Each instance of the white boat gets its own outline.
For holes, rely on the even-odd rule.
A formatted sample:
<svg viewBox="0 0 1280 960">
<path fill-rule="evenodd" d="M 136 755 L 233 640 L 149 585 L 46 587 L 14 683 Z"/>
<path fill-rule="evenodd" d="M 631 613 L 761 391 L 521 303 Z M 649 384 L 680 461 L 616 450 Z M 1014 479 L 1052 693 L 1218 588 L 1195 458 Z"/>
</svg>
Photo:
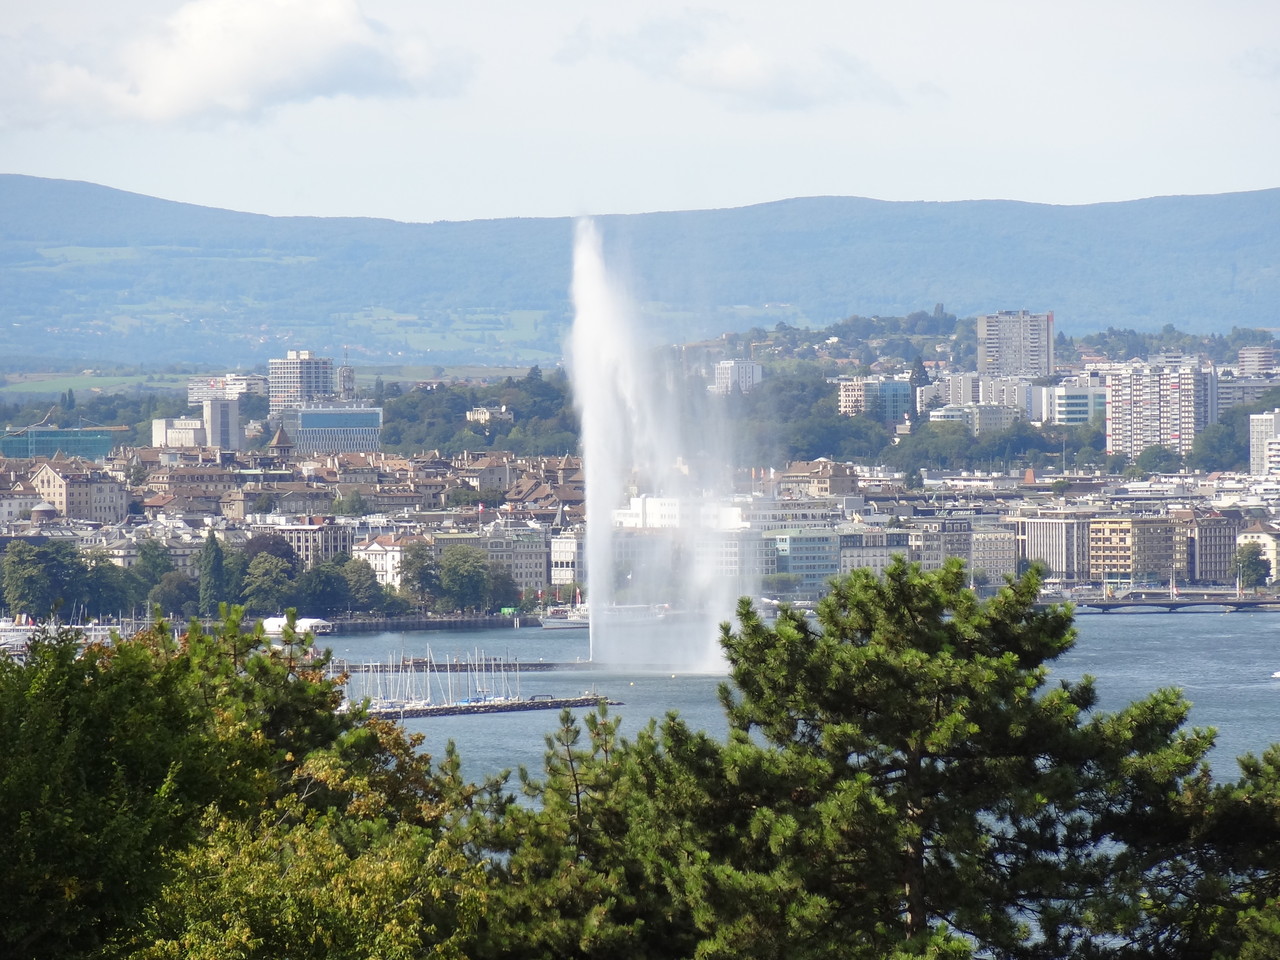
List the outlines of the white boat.
<svg viewBox="0 0 1280 960">
<path fill-rule="evenodd" d="M 321 618 L 314 618 L 298 617 L 295 622 L 295 629 L 300 634 L 309 632 L 315 635 L 328 634 L 333 632 L 334 627 L 332 623 Z M 287 618 L 281 616 L 264 618 L 262 624 L 264 632 L 269 636 L 281 636 L 287 623 Z"/>
<path fill-rule="evenodd" d="M 569 607 L 551 608 L 540 620 L 543 629 L 585 629 L 590 627 L 590 617 L 588 608 L 583 605 L 570 608 Z"/>
</svg>

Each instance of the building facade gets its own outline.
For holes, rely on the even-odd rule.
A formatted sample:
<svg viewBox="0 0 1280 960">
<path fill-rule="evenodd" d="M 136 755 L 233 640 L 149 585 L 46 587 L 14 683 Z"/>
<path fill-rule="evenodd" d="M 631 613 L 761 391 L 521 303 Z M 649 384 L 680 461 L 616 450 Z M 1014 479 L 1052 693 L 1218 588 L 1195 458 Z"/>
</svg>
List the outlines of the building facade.
<svg viewBox="0 0 1280 960">
<path fill-rule="evenodd" d="M 977 317 L 978 353 L 977 370 L 980 375 L 1003 376 L 1045 377 L 1054 374 L 1054 320 L 1052 312 L 1036 314 L 1023 310 L 1003 311 Z"/>
<path fill-rule="evenodd" d="M 1215 369 L 1188 358 L 1174 361 L 1117 365 L 1107 371 L 1107 409 L 1106 418 L 1107 452 L 1137 457 L 1150 446 L 1163 445 L 1183 456 L 1190 453 L 1196 436 L 1217 420 L 1217 377 Z"/>
<path fill-rule="evenodd" d="M 288 350 L 285 358 L 273 358 L 268 361 L 269 403 L 270 414 L 273 419 L 278 417 L 283 410 L 302 404 L 332 397 L 335 393 L 333 359 L 317 356 L 310 350 Z"/>
</svg>

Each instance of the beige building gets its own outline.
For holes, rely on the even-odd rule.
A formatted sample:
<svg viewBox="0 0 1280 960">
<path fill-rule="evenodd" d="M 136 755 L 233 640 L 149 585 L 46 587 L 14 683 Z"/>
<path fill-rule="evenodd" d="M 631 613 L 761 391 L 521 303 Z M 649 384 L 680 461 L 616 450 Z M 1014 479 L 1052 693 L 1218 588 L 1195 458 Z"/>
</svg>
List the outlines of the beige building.
<svg viewBox="0 0 1280 960">
<path fill-rule="evenodd" d="M 62 461 L 54 460 L 41 465 L 32 475 L 30 485 L 40 498 L 55 507 L 61 516 L 112 524 L 122 521 L 127 514 L 128 501 L 124 486 L 109 474 L 85 461 Z"/>
<path fill-rule="evenodd" d="M 354 528 L 347 524 L 336 523 L 332 517 L 303 517 L 297 522 L 277 524 L 259 524 L 252 527 L 254 533 L 275 533 L 287 540 L 297 555 L 302 569 L 307 570 L 342 553 L 350 553 L 354 543 Z"/>
<path fill-rule="evenodd" d="M 1175 530 L 1173 520 L 1163 516 L 1145 516 L 1118 515 L 1093 518 L 1089 523 L 1089 549 L 1090 579 L 1106 584 L 1130 586 L 1144 582 L 1167 583 L 1172 575 L 1180 579 L 1186 579 L 1186 570 L 1176 569 Z"/>
</svg>

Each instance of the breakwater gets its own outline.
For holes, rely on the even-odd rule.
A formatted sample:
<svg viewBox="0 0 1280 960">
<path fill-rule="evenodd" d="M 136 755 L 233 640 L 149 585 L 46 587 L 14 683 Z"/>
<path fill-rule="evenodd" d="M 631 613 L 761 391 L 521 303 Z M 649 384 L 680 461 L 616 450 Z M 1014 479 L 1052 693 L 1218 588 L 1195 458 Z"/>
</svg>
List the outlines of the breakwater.
<svg viewBox="0 0 1280 960">
<path fill-rule="evenodd" d="M 602 703 L 612 706 L 623 705 L 621 701 L 610 700 L 604 697 L 588 695 L 568 698 L 536 697 L 521 700 L 503 699 L 482 701 L 433 704 L 408 703 L 403 705 L 371 706 L 366 710 L 368 715 L 386 719 L 411 719 L 441 716 L 477 715 L 539 710 L 552 710 L 582 708 L 592 708 Z"/>
<path fill-rule="evenodd" d="M 339 635 L 393 632 L 442 631 L 473 631 L 538 625 L 535 617 L 517 618 L 498 616 L 449 617 L 427 616 L 387 618 L 331 618 L 332 634 Z"/>
</svg>

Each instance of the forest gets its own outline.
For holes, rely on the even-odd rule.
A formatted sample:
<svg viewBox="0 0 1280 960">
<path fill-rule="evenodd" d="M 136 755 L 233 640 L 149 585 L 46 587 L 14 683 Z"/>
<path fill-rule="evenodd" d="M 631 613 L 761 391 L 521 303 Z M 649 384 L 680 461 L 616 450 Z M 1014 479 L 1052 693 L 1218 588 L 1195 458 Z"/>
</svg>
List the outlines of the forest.
<svg viewBox="0 0 1280 960">
<path fill-rule="evenodd" d="M 23 659 L 0 658 L 0 949 L 6 956 L 53 958 L 546 958 L 1018 958 L 1262 960 L 1280 951 L 1280 749 L 1242 758 L 1237 780 L 1216 780 L 1204 762 L 1215 734 L 1185 727 L 1189 705 L 1178 690 L 1158 690 L 1113 712 L 1100 711 L 1094 681 L 1048 682 L 1048 669 L 1075 641 L 1069 609 L 1037 607 L 1041 573 L 1035 568 L 985 601 L 974 596 L 959 560 L 931 573 L 899 561 L 879 578 L 864 570 L 835 581 L 812 621 L 792 609 L 765 623 L 744 599 L 720 637 L 730 670 L 720 692 L 729 734 L 716 740 L 670 713 L 626 739 L 607 707 L 550 721 L 544 767 L 467 782 L 453 746 L 433 757 L 399 726 L 341 706 L 339 688 L 291 631 L 273 646 L 226 607 L 214 629 L 160 622 L 128 639 L 85 647 L 66 629 L 39 636 Z"/>
</svg>

